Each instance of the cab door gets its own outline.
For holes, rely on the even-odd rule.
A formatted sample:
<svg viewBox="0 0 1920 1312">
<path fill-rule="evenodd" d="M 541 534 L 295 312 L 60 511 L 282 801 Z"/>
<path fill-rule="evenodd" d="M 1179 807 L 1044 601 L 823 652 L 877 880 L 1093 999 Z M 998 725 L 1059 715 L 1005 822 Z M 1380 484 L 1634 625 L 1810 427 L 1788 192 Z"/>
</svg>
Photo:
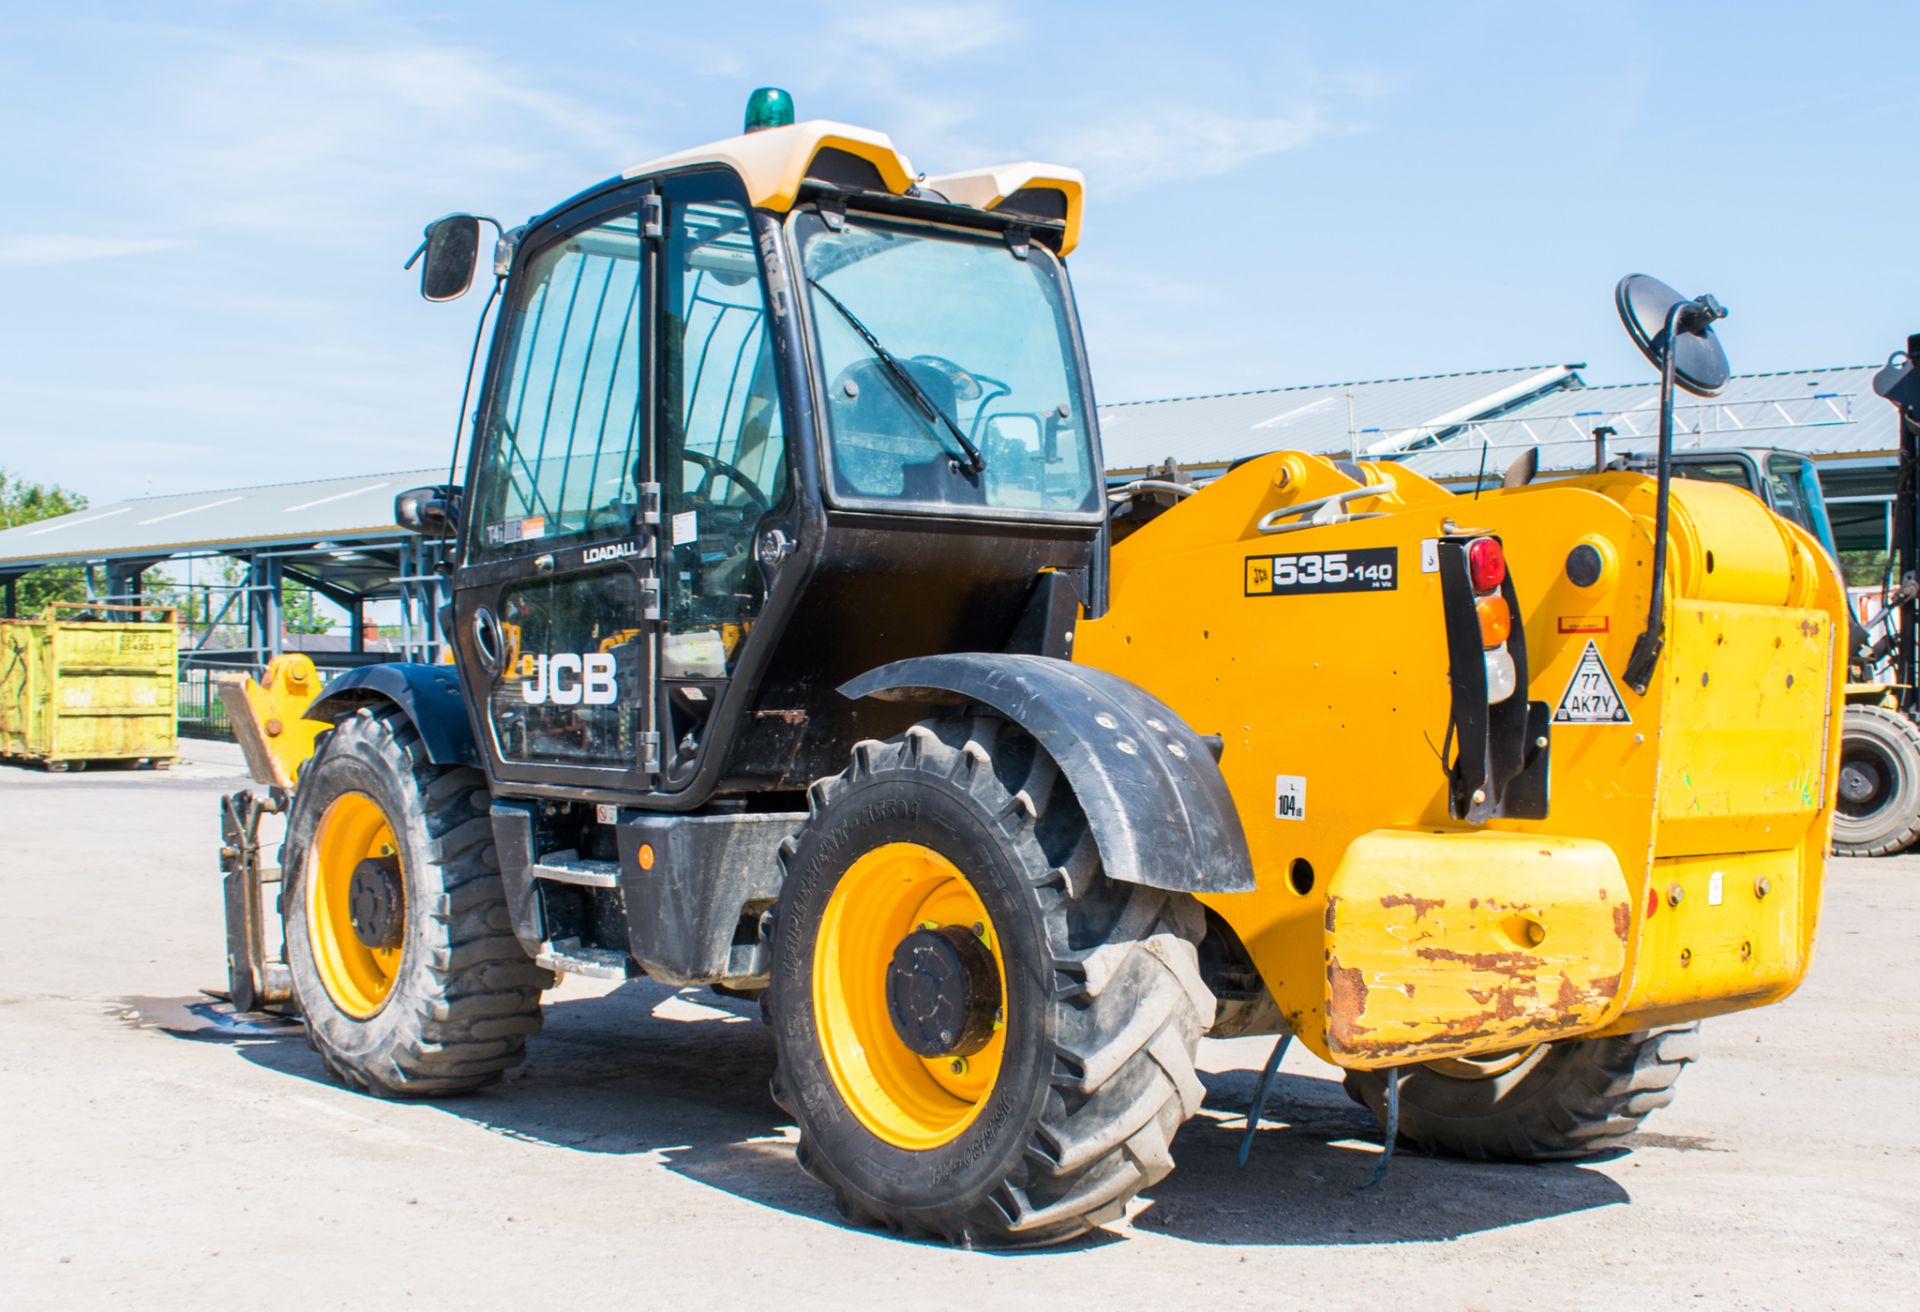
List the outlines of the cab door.
<svg viewBox="0 0 1920 1312">
<path fill-rule="evenodd" d="M 627 793 L 647 790 L 660 768 L 654 711 L 660 609 L 657 534 L 660 506 L 651 432 L 658 197 L 648 186 L 618 194 L 591 212 L 566 214 L 529 234 L 507 289 L 466 488 L 461 563 L 453 574 L 454 641 L 463 679 L 483 695 L 470 701 L 489 773 L 497 782 L 554 785 Z"/>
<path fill-rule="evenodd" d="M 659 668 L 666 789 L 683 786 L 710 745 L 717 709 L 724 703 L 765 604 L 766 580 L 757 545 L 767 524 L 778 520 L 792 499 L 790 461 L 763 275 L 752 230 L 752 215 L 739 181 L 728 173 L 708 171 L 665 179 L 658 287 L 661 306 L 655 419 L 664 515 L 659 554 L 664 611 Z"/>
</svg>

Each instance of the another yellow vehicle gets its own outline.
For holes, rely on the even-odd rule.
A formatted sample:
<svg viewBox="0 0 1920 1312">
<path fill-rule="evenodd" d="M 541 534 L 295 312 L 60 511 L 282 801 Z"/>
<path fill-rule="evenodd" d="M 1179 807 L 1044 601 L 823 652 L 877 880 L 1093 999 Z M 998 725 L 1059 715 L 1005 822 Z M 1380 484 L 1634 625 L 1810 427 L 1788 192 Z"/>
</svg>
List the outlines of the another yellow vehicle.
<svg viewBox="0 0 1920 1312">
<path fill-rule="evenodd" d="M 853 1218 L 963 1243 L 1049 1244 L 1106 1222 L 1171 1169 L 1174 1135 L 1203 1099 L 1194 1059 L 1203 1034 L 1297 1035 L 1410 1139 L 1475 1155 L 1540 1159 L 1613 1145 L 1667 1096 L 1704 1016 L 1778 999 L 1806 972 L 1833 799 L 1842 591 L 1819 545 L 1737 490 L 1620 473 L 1459 498 L 1402 468 L 1272 453 L 1203 488 L 1107 487 L 1066 262 L 1079 239 L 1083 184 L 1074 170 L 1029 162 L 923 178 L 881 133 L 792 118 L 784 93 L 761 91 L 743 135 L 646 164 L 499 235 L 492 263 L 500 306 L 463 484 L 404 493 L 396 519 L 450 543 L 454 666 L 373 666 L 338 677 L 304 713 L 326 727 L 310 760 L 293 734 L 258 737 L 295 774 L 282 853 L 285 963 L 237 945 L 246 997 L 292 992 L 317 1050 L 341 1080 L 385 1096 L 441 1096 L 479 1087 L 522 1059 L 556 971 L 702 985 L 762 999 L 778 1050 L 773 1092 L 799 1125 L 798 1158 Z M 1684 386 L 1711 387 L 1713 306 L 1640 281 L 1621 294 L 1650 351 Z M 473 279 L 483 220 L 455 214 L 427 228 L 422 293 L 451 300 Z M 263 876 L 247 824 L 230 826 L 227 864 L 243 888 Z"/>
</svg>

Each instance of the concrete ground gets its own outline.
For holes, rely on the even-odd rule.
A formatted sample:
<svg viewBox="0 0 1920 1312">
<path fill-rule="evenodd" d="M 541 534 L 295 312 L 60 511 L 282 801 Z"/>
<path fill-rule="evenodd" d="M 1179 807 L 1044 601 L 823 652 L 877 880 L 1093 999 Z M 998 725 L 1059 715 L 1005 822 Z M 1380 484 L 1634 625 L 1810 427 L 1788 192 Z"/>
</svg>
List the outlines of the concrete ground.
<svg viewBox="0 0 1920 1312">
<path fill-rule="evenodd" d="M 332 1084 L 296 1030 L 232 1022 L 196 991 L 224 983 L 214 798 L 245 783 L 236 748 L 191 742 L 174 772 L 96 771 L 60 776 L 0 765 L 0 1304 L 15 1308 L 138 1302 L 142 1306 L 682 1306 L 1123 1306 L 1520 1307 L 1852 1307 L 1906 1303 L 1920 1274 L 1920 953 L 1920 858 L 1835 862 L 1817 958 L 1807 985 L 1785 1005 L 1708 1022 L 1707 1053 L 1629 1153 L 1601 1162 L 1533 1168 L 1473 1165 L 1402 1153 L 1383 1187 L 1356 1194 L 1374 1167 L 1377 1131 L 1324 1065 L 1290 1054 L 1248 1170 L 1233 1162 L 1264 1039 L 1205 1044 L 1209 1104 L 1174 1145 L 1181 1168 L 1113 1230 L 1058 1250 L 1012 1256 L 959 1252 L 848 1228 L 792 1160 L 790 1127 L 765 1094 L 772 1044 L 754 1009 L 698 991 L 571 981 L 554 993 L 528 1063 L 491 1091 L 438 1105 L 379 1102 Z"/>
</svg>

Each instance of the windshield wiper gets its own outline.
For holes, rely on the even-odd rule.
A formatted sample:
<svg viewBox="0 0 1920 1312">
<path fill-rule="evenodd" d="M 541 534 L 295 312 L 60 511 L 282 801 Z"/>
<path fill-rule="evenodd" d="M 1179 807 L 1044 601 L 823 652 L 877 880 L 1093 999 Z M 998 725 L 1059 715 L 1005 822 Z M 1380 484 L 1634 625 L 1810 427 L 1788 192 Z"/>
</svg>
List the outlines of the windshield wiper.
<svg viewBox="0 0 1920 1312">
<path fill-rule="evenodd" d="M 929 420 L 936 420 L 945 427 L 966 454 L 969 472 L 978 474 L 985 470 L 986 461 L 982 451 L 946 412 L 938 406 L 900 360 L 882 344 L 865 324 L 817 279 L 809 276 L 807 282 L 828 301 L 857 333 L 903 391 L 925 414 Z"/>
</svg>

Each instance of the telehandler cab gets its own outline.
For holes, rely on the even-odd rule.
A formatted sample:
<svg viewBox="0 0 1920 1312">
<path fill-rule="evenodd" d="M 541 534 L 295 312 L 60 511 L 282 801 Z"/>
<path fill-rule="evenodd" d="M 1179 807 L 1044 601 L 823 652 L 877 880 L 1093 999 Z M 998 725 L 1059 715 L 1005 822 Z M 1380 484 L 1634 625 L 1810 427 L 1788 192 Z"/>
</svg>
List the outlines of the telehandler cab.
<svg viewBox="0 0 1920 1312">
<path fill-rule="evenodd" d="M 1194 1058 L 1202 1035 L 1288 1034 L 1331 1063 L 1413 1143 L 1474 1155 L 1538 1160 L 1617 1145 L 1696 1054 L 1695 1020 L 1790 993 L 1809 962 L 1832 802 L 1842 589 L 1820 545 L 1738 490 L 1622 472 L 1460 498 L 1406 469 L 1279 452 L 1252 460 L 1110 541 L 1110 495 L 1066 261 L 1081 236 L 1081 175 L 1035 162 L 923 178 L 881 133 L 792 117 L 783 93 L 759 92 L 744 135 L 634 168 L 497 237 L 492 266 L 499 307 L 462 482 L 402 495 L 399 522 L 450 539 L 452 666 L 380 665 L 349 672 L 312 699 L 277 672 L 232 697 L 263 792 L 226 800 L 231 969 L 240 1006 L 290 1000 L 335 1075 L 381 1097 L 471 1091 L 520 1061 L 556 971 L 701 985 L 760 998 L 776 1039 L 773 1095 L 799 1125 L 798 1158 L 853 1218 L 963 1243 L 1047 1244 L 1103 1224 L 1171 1169 L 1174 1134 L 1203 1101 Z M 1681 385 L 1711 387 L 1712 307 L 1642 279 L 1621 306 Z M 455 214 L 427 228 L 422 292 L 449 300 L 471 281 L 482 221 Z M 260 882 L 278 876 L 284 962 L 263 946 Z M 260 811 L 287 810 L 278 872 L 260 862 Z M 309 760 L 294 719 L 323 730 Z"/>
</svg>

